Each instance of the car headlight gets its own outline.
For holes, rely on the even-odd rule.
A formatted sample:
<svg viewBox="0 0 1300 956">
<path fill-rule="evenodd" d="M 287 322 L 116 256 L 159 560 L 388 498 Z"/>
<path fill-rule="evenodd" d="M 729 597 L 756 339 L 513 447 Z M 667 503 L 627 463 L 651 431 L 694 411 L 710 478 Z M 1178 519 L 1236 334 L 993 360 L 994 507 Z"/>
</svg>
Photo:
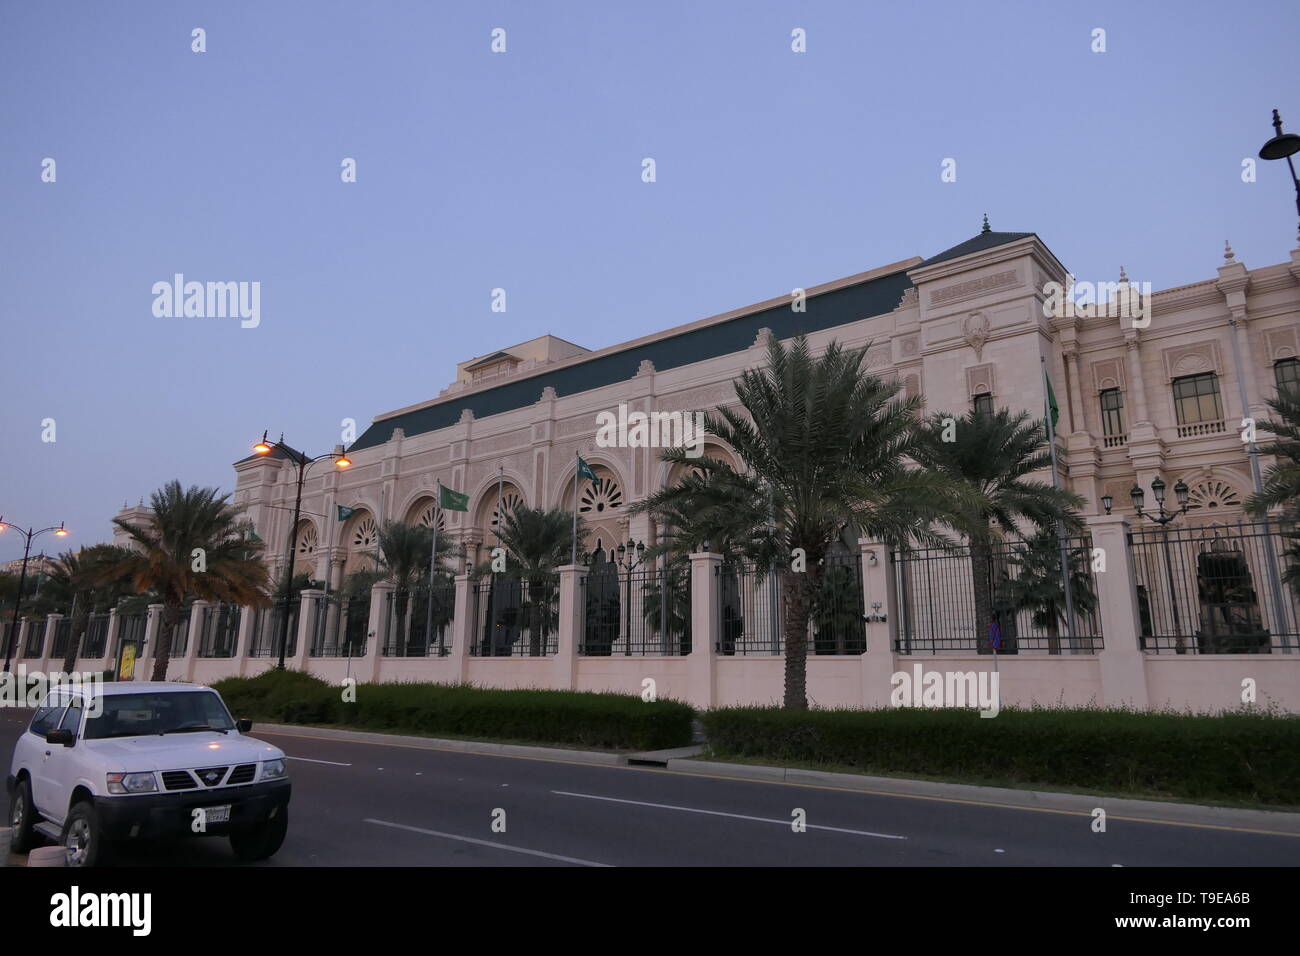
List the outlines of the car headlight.
<svg viewBox="0 0 1300 956">
<path fill-rule="evenodd" d="M 286 778 L 287 772 L 284 759 L 279 759 L 267 760 L 262 763 L 262 767 L 261 780 L 268 780 Z"/>
<path fill-rule="evenodd" d="M 151 792 L 157 789 L 155 778 L 153 772 L 135 772 L 131 773 L 107 773 L 107 789 L 110 794 L 122 794 Z"/>
</svg>

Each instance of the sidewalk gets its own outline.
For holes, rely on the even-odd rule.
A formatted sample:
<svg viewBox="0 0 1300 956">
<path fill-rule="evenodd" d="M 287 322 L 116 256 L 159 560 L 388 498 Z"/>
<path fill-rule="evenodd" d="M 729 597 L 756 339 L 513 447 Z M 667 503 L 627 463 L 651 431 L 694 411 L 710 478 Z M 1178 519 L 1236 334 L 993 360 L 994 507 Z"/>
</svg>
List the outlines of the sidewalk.
<svg viewBox="0 0 1300 956">
<path fill-rule="evenodd" d="M 704 752 L 702 747 L 643 753 L 615 753 L 283 725 L 257 724 L 250 734 L 256 738 L 259 728 L 268 733 L 353 741 L 418 749 L 439 750 L 637 769 L 735 779 L 781 785 L 858 791 L 868 794 L 1050 812 L 1091 815 L 1096 808 L 1103 808 L 1110 819 L 1173 825 L 1226 828 L 1300 837 L 1300 813 L 1214 807 L 1160 801 L 990 787 L 702 760 L 682 755 L 684 751 Z"/>
</svg>

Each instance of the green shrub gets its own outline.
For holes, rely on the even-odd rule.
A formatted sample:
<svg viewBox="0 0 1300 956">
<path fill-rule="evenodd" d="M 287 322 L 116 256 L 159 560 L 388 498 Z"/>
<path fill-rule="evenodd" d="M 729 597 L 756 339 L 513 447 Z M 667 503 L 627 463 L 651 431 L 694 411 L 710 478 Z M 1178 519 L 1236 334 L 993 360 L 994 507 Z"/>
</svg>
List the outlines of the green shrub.
<svg viewBox="0 0 1300 956">
<path fill-rule="evenodd" d="M 994 781 L 1018 787 L 1065 787 L 1200 799 L 1246 800 L 1275 805 L 1300 804 L 1300 717 L 1254 713 L 1203 715 L 1094 709 L 1003 709 L 996 718 L 982 719 L 974 710 L 946 709 L 819 710 L 800 712 L 769 708 L 721 708 L 702 715 L 711 750 L 719 756 L 817 765 L 867 773 Z"/>
<path fill-rule="evenodd" d="M 354 703 L 342 701 L 342 689 L 303 672 L 272 670 L 253 678 L 228 678 L 213 684 L 235 716 L 292 723 L 335 723 L 362 729 L 503 740 L 513 740 L 612 749 L 659 749 L 690 744 L 694 711 L 689 705 L 665 699 L 650 704 L 633 695 L 542 690 L 508 690 L 428 683 L 357 684 Z"/>
</svg>

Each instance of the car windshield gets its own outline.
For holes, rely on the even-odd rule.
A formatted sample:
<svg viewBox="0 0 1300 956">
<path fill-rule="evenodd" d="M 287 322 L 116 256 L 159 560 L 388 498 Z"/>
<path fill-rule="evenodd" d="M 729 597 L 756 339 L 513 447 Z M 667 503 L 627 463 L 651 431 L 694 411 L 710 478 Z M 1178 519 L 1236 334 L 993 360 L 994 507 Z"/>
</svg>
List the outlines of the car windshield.
<svg viewBox="0 0 1300 956">
<path fill-rule="evenodd" d="M 86 720 L 84 738 L 88 739 L 195 732 L 208 730 L 225 732 L 234 728 L 234 723 L 219 696 L 211 691 L 158 691 L 133 694 L 103 694 L 102 699 L 102 713 Z"/>
</svg>

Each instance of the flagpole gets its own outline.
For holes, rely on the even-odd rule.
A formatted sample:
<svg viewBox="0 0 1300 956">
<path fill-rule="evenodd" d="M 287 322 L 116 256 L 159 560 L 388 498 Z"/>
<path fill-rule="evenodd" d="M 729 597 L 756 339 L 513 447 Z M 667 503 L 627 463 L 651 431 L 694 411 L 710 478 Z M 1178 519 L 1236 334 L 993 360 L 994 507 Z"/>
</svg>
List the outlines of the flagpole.
<svg viewBox="0 0 1300 956">
<path fill-rule="evenodd" d="M 1069 569 L 1068 551 L 1063 520 L 1057 518 L 1057 529 L 1063 589 L 1066 608 L 1066 636 L 1071 650 L 1075 650 L 1074 627 L 1075 618 Z M 1050 397 L 1050 382 L 1047 375 L 1045 356 L 1039 355 L 1045 389 L 1046 420 L 1051 460 L 1053 487 L 1057 490 L 1061 489 L 1058 467 L 1054 425 Z"/>
<path fill-rule="evenodd" d="M 436 565 L 437 525 L 437 520 L 441 505 L 441 484 L 439 479 L 437 483 L 437 495 L 431 513 L 431 562 L 429 582 L 429 588 L 426 605 L 426 655 L 432 647 L 432 615 L 434 588 L 434 577 Z"/>
<path fill-rule="evenodd" d="M 571 554 L 571 565 L 576 565 L 577 516 L 578 504 L 579 466 L 580 455 L 577 449 L 575 449 L 575 470 L 573 504 L 573 524 Z"/>
<path fill-rule="evenodd" d="M 501 537 L 500 528 L 504 518 L 502 509 L 503 503 L 503 482 L 504 478 L 503 465 L 499 464 L 498 498 L 497 517 L 495 531 L 498 547 L 501 543 Z"/>
</svg>

